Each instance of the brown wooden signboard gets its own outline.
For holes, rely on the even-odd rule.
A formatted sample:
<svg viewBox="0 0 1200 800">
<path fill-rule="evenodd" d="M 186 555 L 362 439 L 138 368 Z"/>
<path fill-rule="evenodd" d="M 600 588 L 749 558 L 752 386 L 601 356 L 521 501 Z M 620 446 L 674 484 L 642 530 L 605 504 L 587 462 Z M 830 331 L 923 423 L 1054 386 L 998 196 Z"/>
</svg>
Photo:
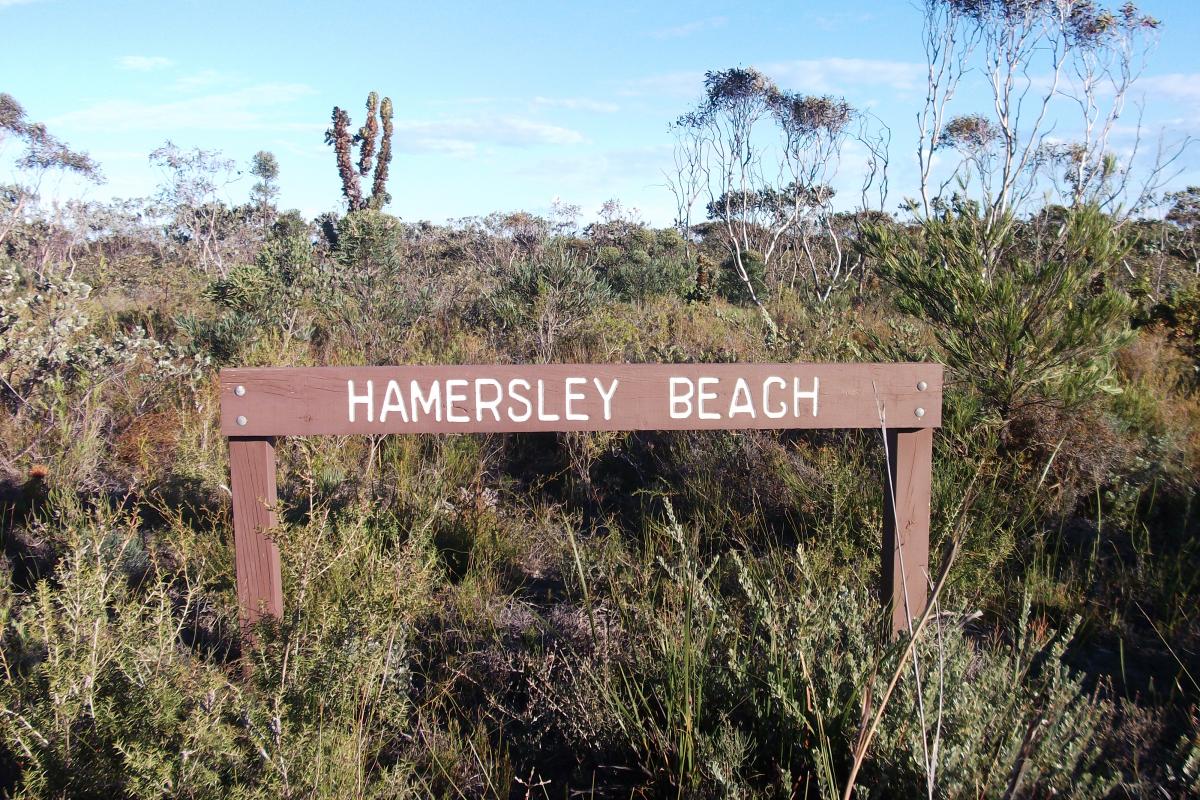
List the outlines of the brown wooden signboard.
<svg viewBox="0 0 1200 800">
<path fill-rule="evenodd" d="M 229 438 L 238 591 L 244 624 L 283 613 L 279 553 L 270 533 L 275 526 L 276 486 L 274 440 L 277 436 L 367 434 L 821 428 L 884 429 L 888 455 L 883 528 L 883 601 L 891 605 L 894 630 L 901 630 L 924 611 L 928 587 L 928 540 L 933 428 L 941 425 L 942 366 L 934 364 L 898 364 L 801 364 L 430 366 L 222 369 L 221 374 L 221 432 Z"/>
</svg>

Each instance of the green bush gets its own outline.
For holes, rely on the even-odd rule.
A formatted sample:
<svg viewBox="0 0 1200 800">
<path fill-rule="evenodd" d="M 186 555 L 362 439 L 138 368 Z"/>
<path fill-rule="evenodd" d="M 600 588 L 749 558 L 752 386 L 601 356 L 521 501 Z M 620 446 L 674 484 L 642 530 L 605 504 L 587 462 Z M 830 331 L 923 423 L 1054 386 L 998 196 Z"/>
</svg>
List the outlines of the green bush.
<svg viewBox="0 0 1200 800">
<path fill-rule="evenodd" d="M 979 393 L 988 409 L 1006 423 L 1022 407 L 1042 403 L 1069 406 L 1085 402 L 1098 393 L 1117 391 L 1111 356 L 1128 340 L 1129 300 L 1108 285 L 1123 259 L 1127 246 L 1111 219 L 1093 207 L 1071 209 L 1057 233 L 1031 243 L 1021 241 L 1023 233 L 1037 234 L 1011 219 L 1003 220 L 996 233 L 969 209 L 949 212 L 924 222 L 916 231 L 900 232 L 888 226 L 870 229 L 865 245 L 881 276 L 896 288 L 899 308 L 929 324 L 940 345 L 952 379 Z"/>
<path fill-rule="evenodd" d="M 177 348 L 153 339 L 141 328 L 103 332 L 93 319 L 92 286 L 55 274 L 28 274 L 11 261 L 0 258 L 0 406 L 16 414 L 33 411 L 43 415 L 57 402 L 139 369 L 148 368 L 157 374 L 199 377 L 207 363 L 190 359 Z"/>
<path fill-rule="evenodd" d="M 230 365 L 242 358 L 260 338 L 269 333 L 282 333 L 307 338 L 311 329 L 305 324 L 311 317 L 303 313 L 306 299 L 300 286 L 286 283 L 280 273 L 257 264 L 233 266 L 225 277 L 212 281 L 202 295 L 216 306 L 216 314 L 189 313 L 180 317 L 175 324 L 190 339 L 192 349 L 218 365 Z"/>
<path fill-rule="evenodd" d="M 598 257 L 600 262 L 603 266 L 611 268 L 620 263 L 624 255 L 622 250 L 618 247 L 610 245 L 603 245 L 597 252 Z"/>
<path fill-rule="evenodd" d="M 527 332 L 531 334 L 531 349 L 539 360 L 550 360 L 556 351 L 578 333 L 584 320 L 612 298 L 611 289 L 589 264 L 567 250 L 550 250 L 539 259 L 520 261 L 502 279 L 502 285 L 489 299 L 489 304 L 502 330 L 511 336 Z"/>
<path fill-rule="evenodd" d="M 893 672 L 901 669 L 905 678 L 887 710 L 858 781 L 862 797 L 924 796 L 932 772 L 938 796 L 1103 796 L 1116 781 L 1099 747 L 1114 713 L 1109 705 L 1090 696 L 1062 660 L 1070 632 L 1060 636 L 1031 624 L 1028 606 L 1016 625 L 1013 644 L 978 645 L 957 623 L 942 620 L 927 629 L 917 649 L 920 701 L 911 661 L 900 662 L 905 642 L 889 643 L 875 635 L 873 602 L 863 590 L 831 587 L 804 551 L 758 559 L 733 553 L 723 558 L 704 558 L 698 534 L 670 520 L 655 562 L 604 573 L 628 642 L 626 651 L 610 661 L 582 661 L 547 701 L 571 747 L 590 752 L 597 763 L 630 758 L 658 796 L 715 797 L 840 796 L 849 775 L 854 749 Z M 596 567 L 580 562 L 580 581 L 597 580 Z M 928 754 L 937 746 L 936 763 Z"/>
<path fill-rule="evenodd" d="M 312 270 L 314 263 L 314 253 L 310 226 L 294 214 L 282 215 L 272 226 L 270 233 L 256 257 L 255 264 L 269 275 L 275 275 L 286 285 L 290 286 L 304 279 Z"/>
<path fill-rule="evenodd" d="M 675 259 L 651 257 L 643 251 L 634 251 L 628 260 L 617 263 L 607 271 L 606 276 L 617 297 L 628 302 L 642 303 L 657 295 L 670 295 L 681 297 L 686 294 L 691 278 L 690 269 L 682 261 Z"/>
<path fill-rule="evenodd" d="M 336 244 L 329 264 L 317 287 L 317 306 L 325 328 L 338 337 L 339 342 L 368 361 L 385 363 L 391 356 L 396 343 L 429 306 L 431 289 L 412 269 L 407 253 L 404 224 L 394 216 L 371 208 L 350 212 L 338 222 Z"/>
<path fill-rule="evenodd" d="M 233 777 L 257 773 L 256 759 L 238 721 L 241 691 L 219 667 L 191 657 L 177 642 L 198 598 L 189 587 L 152 582 L 147 592 L 134 592 L 130 585 L 151 566 L 152 555 L 143 551 L 136 517 L 100 513 L 90 520 L 79 508 L 63 508 L 66 526 L 48 532 L 61 540 L 63 552 L 52 582 L 43 580 L 31 594 L 18 596 L 7 579 L 0 593 L 0 617 L 5 625 L 2 654 L 5 681 L 0 682 L 0 730 L 6 750 L 22 766 L 20 797 L 215 797 L 226 791 Z"/>
<path fill-rule="evenodd" d="M 750 291 L 738 271 L 738 263 L 736 257 L 730 253 L 720 265 L 716 284 L 717 294 L 732 303 L 750 303 L 751 299 Z M 756 295 L 761 299 L 765 297 L 766 285 L 766 266 L 761 254 L 751 250 L 741 253 L 741 261 Z"/>
<path fill-rule="evenodd" d="M 333 256 L 338 266 L 352 274 L 356 280 L 368 283 L 395 277 L 403 267 L 403 224 L 397 217 L 370 208 L 352 212 L 341 218 L 337 224 L 336 246 L 333 251 Z"/>
</svg>

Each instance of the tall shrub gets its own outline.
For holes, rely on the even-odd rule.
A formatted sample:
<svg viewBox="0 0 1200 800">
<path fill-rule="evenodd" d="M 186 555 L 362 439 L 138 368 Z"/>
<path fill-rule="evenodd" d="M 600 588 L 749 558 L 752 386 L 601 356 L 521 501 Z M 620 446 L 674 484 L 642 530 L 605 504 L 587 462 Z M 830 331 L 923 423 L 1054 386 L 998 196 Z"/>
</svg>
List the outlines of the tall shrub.
<svg viewBox="0 0 1200 800">
<path fill-rule="evenodd" d="M 1067 408 L 1105 391 L 1117 391 L 1111 357 L 1128 338 L 1129 299 L 1111 287 L 1108 277 L 1118 271 L 1128 247 L 1112 220 L 1092 205 L 1071 209 L 1050 232 L 1032 224 L 1006 225 L 996 251 L 1000 258 L 991 262 L 986 222 L 973 206 L 960 204 L 908 231 L 877 226 L 868 233 L 865 246 L 879 264 L 879 274 L 895 288 L 900 309 L 928 323 L 952 372 L 951 377 L 978 393 L 985 409 L 1006 423 L 1023 407 L 1044 403 Z"/>
</svg>

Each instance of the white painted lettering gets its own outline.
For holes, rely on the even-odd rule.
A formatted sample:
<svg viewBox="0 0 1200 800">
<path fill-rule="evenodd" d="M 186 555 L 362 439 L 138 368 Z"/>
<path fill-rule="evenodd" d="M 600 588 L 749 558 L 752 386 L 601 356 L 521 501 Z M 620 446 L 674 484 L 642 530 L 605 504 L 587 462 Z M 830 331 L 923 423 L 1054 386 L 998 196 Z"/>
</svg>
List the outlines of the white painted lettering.
<svg viewBox="0 0 1200 800">
<path fill-rule="evenodd" d="M 818 411 L 819 377 L 814 376 L 813 381 L 813 388 L 811 392 L 805 392 L 801 391 L 801 383 L 798 377 L 794 379 L 794 396 L 793 415 L 798 418 L 801 414 L 801 399 L 811 399 L 812 416 L 816 418 Z"/>
<path fill-rule="evenodd" d="M 594 378 L 593 381 L 603 401 L 604 415 L 605 420 L 611 420 L 612 416 L 611 402 L 620 381 L 614 377 L 607 393 L 598 378 Z"/>
<path fill-rule="evenodd" d="M 680 419 L 690 417 L 692 413 L 692 404 L 691 399 L 694 394 L 694 388 L 690 379 L 681 377 L 672 377 L 669 382 L 670 392 L 670 407 L 669 411 L 671 419 Z M 679 394 L 677 388 L 686 385 L 687 393 L 683 395 Z M 680 410 L 680 406 L 684 406 L 684 410 Z"/>
<path fill-rule="evenodd" d="M 394 380 L 389 380 L 386 389 L 383 403 L 380 410 L 379 421 L 382 423 L 387 421 L 388 414 L 391 412 L 398 412 L 405 423 L 409 421 L 408 411 L 403 400 L 398 382 Z"/>
<path fill-rule="evenodd" d="M 435 380 L 431 384 L 428 395 L 422 391 L 417 380 L 411 380 L 410 385 L 410 396 L 412 411 L 412 422 L 418 422 L 418 404 L 428 416 L 432 412 L 436 421 L 440 422 L 442 418 L 441 387 L 439 382 Z"/>
<path fill-rule="evenodd" d="M 706 400 L 715 400 L 719 396 L 714 392 L 705 392 L 705 385 L 715 385 L 719 383 L 719 379 L 711 377 L 702 377 L 697 380 L 698 389 L 697 400 L 697 404 L 698 418 L 715 420 L 721 418 L 718 412 L 705 411 L 704 405 Z"/>
<path fill-rule="evenodd" d="M 538 421 L 556 421 L 560 420 L 560 416 L 556 414 L 549 414 L 545 412 L 545 383 L 543 379 L 538 379 L 537 384 Z"/>
<path fill-rule="evenodd" d="M 373 381 L 370 380 L 366 381 L 366 394 L 360 395 L 355 394 L 354 380 L 348 380 L 349 421 L 352 423 L 356 421 L 355 406 L 360 404 L 366 405 L 367 411 L 367 422 L 373 422 Z"/>
<path fill-rule="evenodd" d="M 499 381 L 489 378 L 478 378 L 475 383 L 475 407 L 476 421 L 482 421 L 484 409 L 489 409 L 497 422 L 501 420 L 499 409 L 503 391 Z M 495 389 L 494 399 L 484 400 L 482 387 L 489 386 Z"/>
<path fill-rule="evenodd" d="M 528 381 L 519 378 L 510 380 L 508 386 L 508 393 L 510 397 L 523 405 L 525 409 L 524 413 L 520 415 L 514 413 L 512 405 L 508 406 L 508 418 L 515 422 L 524 422 L 530 419 L 533 413 L 533 408 L 527 394 L 518 393 L 516 389 L 518 385 L 522 386 L 526 393 L 532 388 Z"/>
<path fill-rule="evenodd" d="M 468 396 L 464 393 L 455 392 L 457 387 L 465 388 L 468 384 L 468 380 L 458 379 L 450 379 L 445 382 L 445 394 L 446 416 L 447 422 L 470 422 L 469 416 L 460 410 L 461 406 L 456 407 L 455 403 L 464 404 Z"/>
<path fill-rule="evenodd" d="M 586 413 L 577 413 L 573 412 L 572 407 L 573 401 L 586 399 L 586 395 L 582 392 L 574 391 L 571 387 L 584 385 L 587 383 L 586 379 L 581 377 L 575 378 L 567 378 L 565 381 L 565 416 L 567 420 L 586 421 L 590 418 Z"/>
<path fill-rule="evenodd" d="M 781 388 L 786 389 L 786 382 L 781 378 L 777 376 L 772 376 L 765 379 L 763 383 L 763 411 L 765 416 L 769 418 L 776 419 L 781 418 L 787 414 L 787 404 L 783 400 L 779 400 L 778 411 L 772 411 L 769 405 L 770 401 L 770 387 L 773 383 Z"/>
<path fill-rule="evenodd" d="M 729 417 L 731 418 L 739 414 L 747 414 L 752 418 L 756 418 L 756 414 L 751 397 L 748 386 L 744 378 L 738 378 L 736 382 L 731 401 L 729 412 Z"/>
</svg>

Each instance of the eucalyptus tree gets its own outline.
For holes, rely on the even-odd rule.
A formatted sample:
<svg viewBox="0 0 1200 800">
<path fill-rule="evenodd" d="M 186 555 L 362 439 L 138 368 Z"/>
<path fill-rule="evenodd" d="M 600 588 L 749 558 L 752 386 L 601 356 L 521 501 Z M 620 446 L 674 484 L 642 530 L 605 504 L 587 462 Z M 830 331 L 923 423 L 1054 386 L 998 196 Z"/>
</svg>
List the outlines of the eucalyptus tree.
<svg viewBox="0 0 1200 800">
<path fill-rule="evenodd" d="M 71 149 L 67 144 L 51 134 L 44 124 L 29 120 L 26 110 L 11 94 L 0 92 L 0 148 L 4 148 L 12 141 L 20 147 L 20 153 L 14 161 L 15 172 L 10 183 L 0 183 L 0 243 L 4 242 L 29 209 L 38 200 L 43 179 L 51 172 L 70 174 L 95 182 L 103 181 L 99 165 L 86 153 Z"/>
<path fill-rule="evenodd" d="M 1143 72 L 1161 23 L 1128 1 L 1113 11 L 1090 0 L 924 0 L 924 26 L 927 69 L 926 101 L 918 117 L 919 208 L 925 218 L 950 201 L 946 193 L 979 191 L 984 231 L 992 243 L 1004 239 L 1002 230 L 1037 198 L 1050 194 L 1070 206 L 1092 205 L 1127 216 L 1141 210 L 1164 182 L 1181 149 L 1161 147 L 1153 164 L 1136 173 L 1132 167 L 1141 143 L 1140 129 L 1124 160 L 1113 154 L 1112 141 L 1133 85 Z M 990 102 L 988 111 L 951 114 L 951 103 L 963 79 L 973 72 L 981 78 Z M 949 170 L 935 177 L 933 166 L 937 151 L 956 153 Z"/>
<path fill-rule="evenodd" d="M 768 273 L 803 223 L 829 219 L 834 193 L 831 184 L 837 172 L 844 147 L 859 114 L 841 98 L 807 96 L 781 90 L 772 80 L 753 68 L 734 68 L 705 74 L 705 96 L 697 107 L 674 122 L 676 171 L 669 182 L 676 197 L 682 234 L 689 236 L 691 210 L 695 203 L 705 199 L 706 216 L 718 225 L 730 257 L 728 262 L 769 329 L 775 331 L 775 324 L 751 276 L 751 263 L 760 262 Z"/>
<path fill-rule="evenodd" d="M 151 216 L 161 221 L 166 236 L 179 257 L 187 264 L 207 274 L 214 273 L 220 278 L 227 277 L 230 264 L 247 251 L 242 215 L 228 202 L 227 190 L 240 179 L 236 163 L 218 151 L 199 148 L 183 149 L 170 140 L 150 154 L 149 161 L 162 172 L 163 177 L 149 209 Z"/>
</svg>

